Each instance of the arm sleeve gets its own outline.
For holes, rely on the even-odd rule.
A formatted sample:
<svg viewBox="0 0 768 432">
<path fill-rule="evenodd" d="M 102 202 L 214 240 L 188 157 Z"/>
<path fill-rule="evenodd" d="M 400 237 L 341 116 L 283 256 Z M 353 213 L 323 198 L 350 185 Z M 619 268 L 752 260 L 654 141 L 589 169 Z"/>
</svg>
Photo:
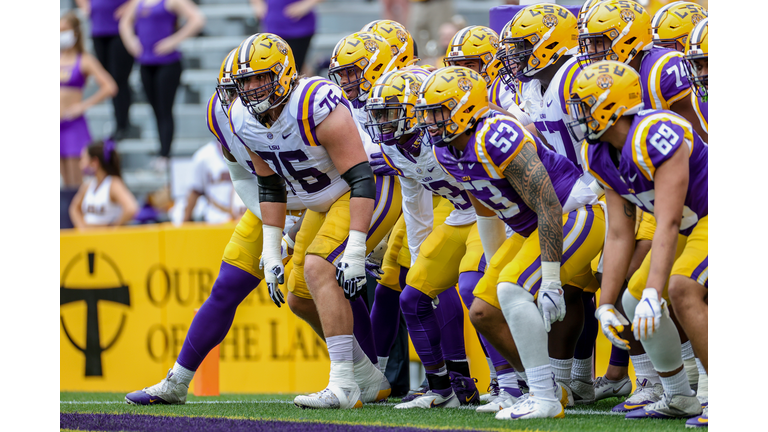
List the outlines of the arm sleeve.
<svg viewBox="0 0 768 432">
<path fill-rule="evenodd" d="M 409 249 L 411 257 L 411 265 L 414 264 L 420 250 L 420 246 L 432 230 L 433 219 L 432 202 L 432 194 L 420 184 L 414 180 L 402 177 L 400 177 L 401 186 L 403 198 L 403 215 L 406 226 L 406 231 Z"/>
<path fill-rule="evenodd" d="M 238 163 L 230 161 L 225 159 L 232 181 L 234 190 L 249 210 L 261 220 L 261 216 L 259 198 L 259 189 L 257 176 L 246 170 Z"/>
</svg>

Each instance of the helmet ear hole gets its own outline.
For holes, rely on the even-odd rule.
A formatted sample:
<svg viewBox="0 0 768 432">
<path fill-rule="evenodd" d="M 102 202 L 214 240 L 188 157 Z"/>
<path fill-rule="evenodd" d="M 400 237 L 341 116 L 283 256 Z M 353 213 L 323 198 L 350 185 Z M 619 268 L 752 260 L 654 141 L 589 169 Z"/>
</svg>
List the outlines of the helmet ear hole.
<svg viewBox="0 0 768 432">
<path fill-rule="evenodd" d="M 633 45 L 636 39 L 636 37 L 631 37 L 624 43 L 627 45 Z"/>
<path fill-rule="evenodd" d="M 551 50 L 555 48 L 557 46 L 558 42 L 554 42 L 545 47 L 547 48 L 545 49 Z"/>
<path fill-rule="evenodd" d="M 473 105 L 471 106 L 470 106 L 466 109 L 464 111 L 465 114 L 468 114 L 472 112 L 475 108 L 475 106 Z"/>
</svg>

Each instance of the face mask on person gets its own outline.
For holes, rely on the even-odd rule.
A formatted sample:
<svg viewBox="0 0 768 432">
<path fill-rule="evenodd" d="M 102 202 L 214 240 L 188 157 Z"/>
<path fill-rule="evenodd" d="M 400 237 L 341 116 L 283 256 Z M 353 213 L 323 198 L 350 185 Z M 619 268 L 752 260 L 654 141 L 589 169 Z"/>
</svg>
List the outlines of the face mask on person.
<svg viewBox="0 0 768 432">
<path fill-rule="evenodd" d="M 73 47 L 75 45 L 76 39 L 74 30 L 66 30 L 60 32 L 60 50 L 66 50 Z"/>
</svg>

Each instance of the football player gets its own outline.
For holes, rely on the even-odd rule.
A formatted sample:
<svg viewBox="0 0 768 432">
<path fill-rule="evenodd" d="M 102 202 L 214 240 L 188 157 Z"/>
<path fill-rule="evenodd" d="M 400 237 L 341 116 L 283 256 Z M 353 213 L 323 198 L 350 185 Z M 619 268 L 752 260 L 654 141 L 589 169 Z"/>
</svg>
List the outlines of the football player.
<svg viewBox="0 0 768 432">
<path fill-rule="evenodd" d="M 235 140 L 228 126 L 228 119 L 225 111 L 238 96 L 232 76 L 232 67 L 235 62 L 236 48 L 227 55 L 220 68 L 216 91 L 207 104 L 206 119 L 209 129 L 221 146 L 235 190 L 248 209 L 238 223 L 229 242 L 225 248 L 219 273 L 209 296 L 194 317 L 177 360 L 165 379 L 158 384 L 126 395 L 127 403 L 144 405 L 161 404 L 185 404 L 188 388 L 196 370 L 209 352 L 223 340 L 232 324 L 237 307 L 264 278 L 264 274 L 259 265 L 262 248 L 262 224 L 258 201 L 258 184 L 250 158 L 245 147 Z M 287 204 L 287 219 L 301 215 L 305 207 L 295 194 L 288 193 Z M 282 294 L 279 289 L 273 289 L 269 295 L 279 307 Z M 289 245 L 283 239 L 283 248 L 286 253 Z M 292 243 L 292 239 L 287 235 L 283 238 Z M 289 260 L 287 268 L 293 268 Z"/>
<path fill-rule="evenodd" d="M 685 418 L 700 415 L 702 408 L 689 384 L 683 365 L 680 336 L 669 314 L 667 299 L 671 302 L 705 368 L 707 364 L 707 325 L 708 249 L 707 245 L 708 209 L 708 149 L 687 120 L 668 110 L 642 110 L 644 97 L 640 74 L 622 62 L 602 61 L 586 67 L 576 79 L 568 106 L 574 121 L 568 126 L 585 135 L 586 141 L 582 153 L 586 166 L 605 187 L 610 223 L 606 241 L 600 305 L 596 313 L 603 332 L 614 345 L 627 350 L 631 344 L 617 334 L 631 322 L 635 338 L 641 342 L 662 382 L 664 393 L 660 400 L 628 413 L 626 418 Z M 613 307 L 624 281 L 635 244 L 634 229 L 636 207 L 655 215 L 657 223 L 650 253 L 633 276 L 621 298 L 628 321 Z"/>
<path fill-rule="evenodd" d="M 577 20 L 566 8 L 552 4 L 541 4 L 523 8 L 507 25 L 501 41 L 506 45 L 503 60 L 506 64 L 501 74 L 513 74 L 510 78 L 526 84 L 521 95 L 525 109 L 530 115 L 536 128 L 545 138 L 548 145 L 575 165 L 581 167 L 579 138 L 570 134 L 566 125 L 569 120 L 565 104 L 573 79 L 579 73 Z M 564 286 L 566 304 L 571 312 L 564 323 L 555 327 L 550 335 L 550 354 L 557 381 L 573 390 L 573 403 L 591 403 L 594 399 L 594 389 L 592 379 L 592 341 L 586 340 L 588 348 L 579 352 L 578 358 L 574 361 L 576 350 L 585 320 L 584 311 L 592 306 L 590 294 L 597 290 L 598 284 L 593 277 L 588 284 Z M 602 191 L 590 175 L 585 175 L 584 181 L 591 186 L 596 194 L 601 195 Z M 587 327 L 596 330 L 596 324 Z M 586 290 L 586 299 L 582 298 Z"/>
<path fill-rule="evenodd" d="M 593 5 L 587 13 L 583 27 L 584 31 L 579 37 L 580 59 L 583 65 L 604 59 L 613 60 L 628 64 L 640 74 L 643 88 L 643 102 L 646 109 L 667 109 L 677 113 L 693 124 L 699 136 L 706 140 L 706 133 L 701 129 L 694 109 L 689 97 L 690 85 L 683 77 L 687 69 L 681 52 L 654 46 L 652 34 L 651 18 L 642 6 L 636 3 L 619 0 L 606 0 Z M 637 378 L 635 391 L 627 400 L 614 407 L 615 411 L 625 412 L 659 400 L 663 393 L 659 379 L 641 345 L 633 343 L 630 353 Z M 651 213 L 643 211 L 636 235 L 637 245 L 629 271 L 637 270 L 650 249 L 655 227 L 655 221 Z M 696 385 L 698 378 L 691 344 L 686 340 L 683 352 L 690 383 Z M 625 338 L 630 337 L 626 332 Z"/>
<path fill-rule="evenodd" d="M 531 396 L 495 414 L 497 419 L 540 418 L 562 417 L 570 395 L 566 388 L 554 381 L 547 348 L 547 333 L 553 323 L 564 319 L 566 310 L 562 284 L 578 284 L 579 278 L 592 278 L 590 262 L 602 248 L 604 233 L 604 218 L 597 196 L 581 178 L 582 171 L 566 158 L 544 147 L 516 119 L 489 111 L 485 81 L 475 71 L 460 67 L 448 67 L 433 72 L 420 87 L 416 110 L 419 126 L 429 132 L 435 156 L 442 167 L 468 190 L 478 216 L 478 230 L 486 257 L 492 257 L 484 277 L 475 288 L 470 317 L 477 330 L 508 360 L 528 383 Z M 505 241 L 504 223 L 516 233 Z M 479 225 L 481 216 L 486 224 Z M 538 307 L 533 303 L 538 297 Z"/>
<path fill-rule="evenodd" d="M 307 322 L 326 341 L 331 361 L 331 371 L 328 387 L 320 392 L 296 397 L 293 403 L 304 408 L 352 408 L 361 406 L 361 401 L 376 401 L 388 396 L 390 390 L 382 374 L 365 355 L 353 335 L 352 310 L 344 298 L 355 299 L 365 286 L 365 255 L 384 238 L 399 214 L 399 187 L 388 178 L 374 178 L 360 137 L 361 131 L 352 116 L 351 109 L 340 87 L 320 77 L 299 79 L 290 46 L 275 34 L 261 33 L 248 38 L 237 48 L 237 68 L 233 73 L 240 102 L 231 104 L 229 110 L 230 127 L 237 140 L 246 146 L 259 182 L 259 199 L 263 225 L 263 258 L 266 281 L 271 290 L 284 279 L 284 269 L 279 253 L 286 199 L 286 184 L 308 209 L 295 243 L 294 268 L 288 281 L 288 301 L 292 311 Z"/>
<path fill-rule="evenodd" d="M 456 312 L 446 311 L 443 306 L 444 297 L 437 295 L 454 290 L 457 281 L 463 293 L 463 283 L 474 280 L 470 273 L 482 275 L 482 247 L 477 236 L 474 249 L 470 245 L 476 218 L 469 199 L 462 186 L 440 169 L 431 151 L 428 135 L 417 128 L 413 108 L 420 85 L 428 74 L 424 70 L 410 67 L 403 70 L 386 74 L 374 85 L 366 105 L 369 121 L 366 125 L 375 141 L 382 144 L 383 156 L 387 164 L 400 175 L 404 198 L 403 207 L 408 246 L 412 262 L 400 300 L 400 304 L 415 348 L 425 367 L 430 390 L 423 395 L 395 406 L 401 408 L 454 407 L 463 404 L 477 403 L 479 398 L 465 357 L 458 363 L 441 350 L 442 341 L 439 315 L 449 313 L 463 314 L 460 303 Z M 442 335 L 455 340 L 464 352 L 463 328 L 459 328 L 457 333 Z M 443 197 L 433 211 L 432 193 Z M 436 299 L 437 309 L 433 310 L 432 304 Z M 445 359 L 453 360 L 450 365 Z"/>
<path fill-rule="evenodd" d="M 705 18 L 694 27 L 686 44 L 685 55 L 685 59 L 688 65 L 688 79 L 694 90 L 691 97 L 693 105 L 702 128 L 708 132 L 708 18 Z"/>
</svg>

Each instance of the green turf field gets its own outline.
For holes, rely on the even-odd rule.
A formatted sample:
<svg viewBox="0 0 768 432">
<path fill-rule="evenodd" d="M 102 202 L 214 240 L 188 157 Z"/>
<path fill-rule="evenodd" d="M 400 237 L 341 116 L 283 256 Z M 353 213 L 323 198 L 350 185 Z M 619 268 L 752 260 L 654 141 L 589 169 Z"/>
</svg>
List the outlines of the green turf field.
<svg viewBox="0 0 768 432">
<path fill-rule="evenodd" d="M 356 410 L 302 410 L 292 404 L 293 395 L 257 395 L 227 394 L 217 397 L 201 397 L 189 396 L 185 406 L 132 406 L 124 403 L 124 393 L 79 393 L 61 392 L 60 397 L 60 413 L 143 414 L 167 416 L 204 417 L 224 417 L 228 418 L 367 425 L 376 426 L 408 426 L 429 429 L 452 429 L 570 431 L 680 431 L 685 429 L 684 420 L 627 420 L 609 411 L 620 400 L 615 398 L 606 399 L 588 407 L 567 409 L 565 419 L 506 421 L 496 420 L 491 413 L 478 413 L 470 409 L 395 410 L 391 407 L 400 400 L 392 398 L 388 404 L 368 405 Z"/>
</svg>

